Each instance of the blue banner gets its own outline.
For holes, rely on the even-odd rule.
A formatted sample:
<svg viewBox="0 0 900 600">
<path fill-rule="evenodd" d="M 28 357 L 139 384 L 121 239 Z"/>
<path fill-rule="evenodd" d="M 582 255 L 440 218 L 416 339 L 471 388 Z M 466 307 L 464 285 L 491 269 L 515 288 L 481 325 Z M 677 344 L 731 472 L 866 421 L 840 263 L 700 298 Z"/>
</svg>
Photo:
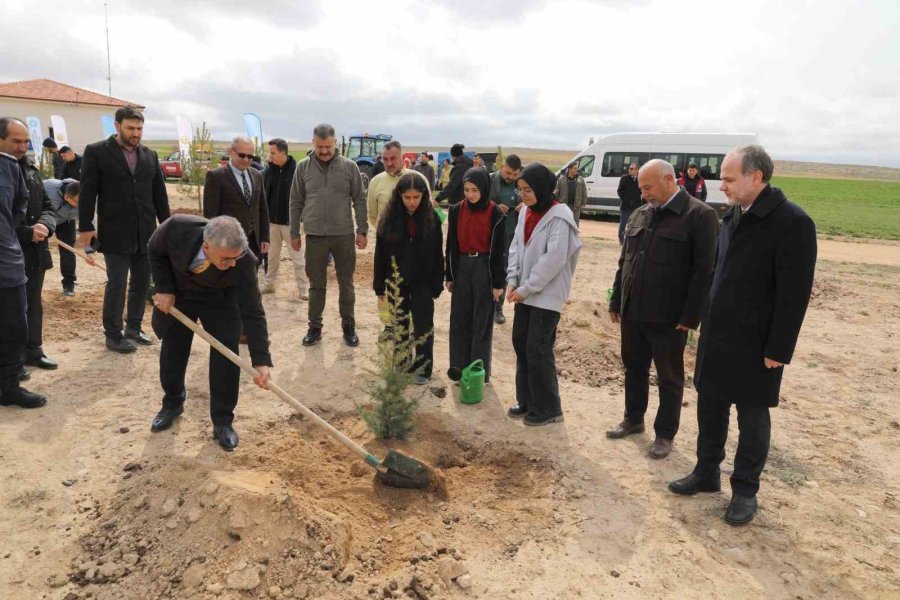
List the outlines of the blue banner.
<svg viewBox="0 0 900 600">
<path fill-rule="evenodd" d="M 253 142 L 255 147 L 259 147 L 264 144 L 265 141 L 263 137 L 261 121 L 260 117 L 254 113 L 244 113 L 243 118 L 247 134 L 247 135 Z"/>
<path fill-rule="evenodd" d="M 38 117 L 28 116 L 26 119 L 26 124 L 28 128 L 31 145 L 30 150 L 34 153 L 36 161 L 39 161 L 43 150 L 42 142 L 44 138 L 43 137 L 41 123 Z"/>
<path fill-rule="evenodd" d="M 114 117 L 111 115 L 101 115 L 101 124 L 103 132 L 103 137 L 106 138 L 116 134 L 114 122 Z"/>
</svg>

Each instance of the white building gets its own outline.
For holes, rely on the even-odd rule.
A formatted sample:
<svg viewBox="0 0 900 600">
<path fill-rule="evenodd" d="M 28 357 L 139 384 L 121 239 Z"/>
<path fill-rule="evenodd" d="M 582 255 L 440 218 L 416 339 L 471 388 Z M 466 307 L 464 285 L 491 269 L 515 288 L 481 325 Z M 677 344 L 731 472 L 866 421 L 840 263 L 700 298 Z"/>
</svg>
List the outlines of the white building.
<svg viewBox="0 0 900 600">
<path fill-rule="evenodd" d="M 104 138 L 102 120 L 104 116 L 112 116 L 118 108 L 130 104 L 143 109 L 144 107 L 136 103 L 104 95 L 46 79 L 30 80 L 0 84 L 0 116 L 15 117 L 25 121 L 27 117 L 36 117 L 40 120 L 42 139 L 55 136 L 60 146 L 67 145 L 80 155 L 87 144 L 97 142 Z M 52 131 L 51 115 L 57 115 L 63 118 L 67 132 L 67 139 L 63 144 L 58 132 Z"/>
</svg>

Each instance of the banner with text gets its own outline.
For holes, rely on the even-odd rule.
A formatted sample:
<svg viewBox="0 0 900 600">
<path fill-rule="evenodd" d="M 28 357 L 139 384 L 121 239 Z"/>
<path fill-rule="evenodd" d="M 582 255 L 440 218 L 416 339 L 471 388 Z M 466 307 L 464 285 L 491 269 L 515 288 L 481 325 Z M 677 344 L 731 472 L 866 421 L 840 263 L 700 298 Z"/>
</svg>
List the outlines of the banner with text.
<svg viewBox="0 0 900 600">
<path fill-rule="evenodd" d="M 182 115 L 175 115 L 178 140 L 178 145 L 182 159 L 187 159 L 190 155 L 190 148 L 193 141 L 193 133 L 190 119 L 186 116 Z"/>
<path fill-rule="evenodd" d="M 54 139 L 60 148 L 70 145 L 70 141 L 68 136 L 65 122 L 62 116 L 56 115 L 51 115 L 50 120 Z"/>
<path fill-rule="evenodd" d="M 43 137 L 41 123 L 39 118 L 34 116 L 28 116 L 26 119 L 26 124 L 28 128 L 31 145 L 31 149 L 35 155 L 35 160 L 39 162 L 43 151 L 42 140 L 43 142 Z"/>
</svg>

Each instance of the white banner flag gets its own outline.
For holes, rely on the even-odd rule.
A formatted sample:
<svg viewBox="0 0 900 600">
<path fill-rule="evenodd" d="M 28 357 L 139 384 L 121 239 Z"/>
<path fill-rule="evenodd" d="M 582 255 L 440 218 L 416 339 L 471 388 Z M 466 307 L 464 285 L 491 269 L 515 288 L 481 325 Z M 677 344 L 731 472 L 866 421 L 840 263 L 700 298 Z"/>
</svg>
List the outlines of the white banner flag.
<svg viewBox="0 0 900 600">
<path fill-rule="evenodd" d="M 68 136 L 65 122 L 62 116 L 56 115 L 51 115 L 50 119 L 53 132 L 53 136 L 59 147 L 70 145 L 70 141 Z"/>
<path fill-rule="evenodd" d="M 42 147 L 43 137 L 41 124 L 39 118 L 34 116 L 29 116 L 25 118 L 29 131 L 29 135 L 35 159 L 35 161 L 40 162 L 43 151 L 43 145 Z"/>
<path fill-rule="evenodd" d="M 183 159 L 189 158 L 190 154 L 190 149 L 193 139 L 193 133 L 191 123 L 188 117 L 183 115 L 175 115 L 178 139 L 178 144 L 179 150 Z"/>
</svg>

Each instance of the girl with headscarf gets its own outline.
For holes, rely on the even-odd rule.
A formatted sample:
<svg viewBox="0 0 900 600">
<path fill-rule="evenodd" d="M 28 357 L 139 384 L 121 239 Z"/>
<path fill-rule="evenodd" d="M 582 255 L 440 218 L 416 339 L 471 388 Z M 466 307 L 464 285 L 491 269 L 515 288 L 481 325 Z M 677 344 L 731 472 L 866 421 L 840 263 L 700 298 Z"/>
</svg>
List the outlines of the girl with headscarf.
<svg viewBox="0 0 900 600">
<path fill-rule="evenodd" d="M 486 169 L 472 166 L 463 176 L 464 200 L 449 208 L 445 277 L 447 290 L 452 293 L 451 302 L 449 342 L 450 350 L 450 365 L 448 376 L 456 382 L 460 379 L 462 369 L 478 359 L 483 360 L 486 384 L 490 381 L 492 338 L 494 319 L 494 303 L 504 291 L 506 274 L 505 217 L 489 196 L 490 178 Z"/>
<path fill-rule="evenodd" d="M 415 358 L 412 368 L 417 385 L 425 385 L 432 375 L 434 301 L 442 292 L 444 275 L 442 230 L 440 221 L 432 206 L 428 184 L 418 173 L 406 173 L 400 177 L 378 222 L 375 247 L 373 288 L 380 301 L 384 301 L 387 283 L 393 275 L 393 263 L 396 262 L 402 281 L 400 288 L 400 310 L 412 320 L 413 337 L 416 341 Z"/>
<path fill-rule="evenodd" d="M 515 305 L 513 344 L 517 359 L 516 380 L 516 403 L 507 411 L 511 418 L 523 418 L 525 425 L 538 426 L 563 421 L 553 346 L 562 308 L 569 297 L 572 280 L 581 246 L 577 226 L 571 209 L 554 198 L 555 176 L 545 165 L 534 163 L 524 168 L 516 184 L 524 205 L 509 252 L 506 278 L 509 285 L 507 299 Z"/>
</svg>

